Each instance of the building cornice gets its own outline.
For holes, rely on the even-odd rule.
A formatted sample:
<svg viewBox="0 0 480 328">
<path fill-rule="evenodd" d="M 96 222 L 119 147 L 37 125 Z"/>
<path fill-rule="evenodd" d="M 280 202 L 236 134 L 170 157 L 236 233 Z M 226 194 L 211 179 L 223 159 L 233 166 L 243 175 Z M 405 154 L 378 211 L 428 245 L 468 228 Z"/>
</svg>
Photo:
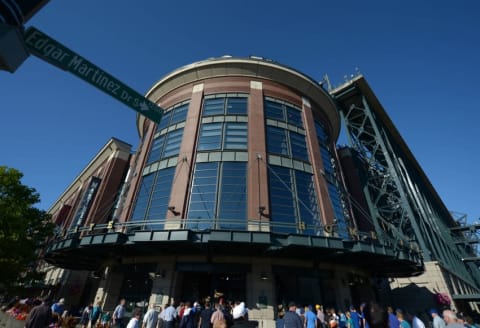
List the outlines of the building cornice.
<svg viewBox="0 0 480 328">
<path fill-rule="evenodd" d="M 146 97 L 152 101 L 157 103 L 166 95 L 172 91 L 188 84 L 196 84 L 204 80 L 220 77 L 248 77 L 254 79 L 269 80 L 284 85 L 300 94 L 308 99 L 314 104 L 313 108 L 319 108 L 329 121 L 332 130 L 330 135 L 335 141 L 338 137 L 340 129 L 340 117 L 335 105 L 330 95 L 323 89 L 321 85 L 311 78 L 304 74 L 296 70 L 269 60 L 257 57 L 245 58 L 237 58 L 226 56 L 225 57 L 210 59 L 190 64 L 175 70 L 161 79 L 146 93 Z M 140 136 L 143 137 L 143 128 L 146 118 L 137 114 L 137 128 Z"/>
</svg>

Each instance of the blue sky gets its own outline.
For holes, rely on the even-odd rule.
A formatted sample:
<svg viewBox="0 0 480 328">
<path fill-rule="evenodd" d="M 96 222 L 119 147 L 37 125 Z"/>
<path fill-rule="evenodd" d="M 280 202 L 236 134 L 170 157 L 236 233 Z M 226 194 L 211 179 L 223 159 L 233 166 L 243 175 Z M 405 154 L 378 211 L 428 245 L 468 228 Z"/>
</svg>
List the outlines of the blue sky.
<svg viewBox="0 0 480 328">
<path fill-rule="evenodd" d="M 480 174 L 477 168 L 480 108 L 477 98 L 477 83 L 480 72 L 479 66 L 480 2 L 474 1 L 302 1 L 138 1 L 86 1 L 51 1 L 26 24 L 35 26 L 119 79 L 140 93 L 144 93 L 161 77 L 180 66 L 211 57 L 226 55 L 243 56 L 256 55 L 266 57 L 297 69 L 320 81 L 326 72 L 333 84 L 338 84 L 357 67 L 364 75 L 449 209 L 467 214 L 472 222 L 480 217 L 479 198 Z M 132 144 L 135 150 L 138 144 L 134 111 L 74 76 L 31 56 L 14 74 L 0 71 L 0 141 L 3 149 L 0 164 L 16 168 L 24 173 L 24 183 L 37 189 L 41 196 L 40 208 L 47 210 L 99 149 L 113 136 Z"/>
</svg>

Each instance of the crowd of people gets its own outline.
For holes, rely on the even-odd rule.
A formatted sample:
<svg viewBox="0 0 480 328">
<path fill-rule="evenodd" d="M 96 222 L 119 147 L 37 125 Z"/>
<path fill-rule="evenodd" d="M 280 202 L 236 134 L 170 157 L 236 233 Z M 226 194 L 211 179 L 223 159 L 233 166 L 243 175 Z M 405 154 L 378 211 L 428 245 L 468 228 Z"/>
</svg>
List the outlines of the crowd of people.
<svg viewBox="0 0 480 328">
<path fill-rule="evenodd" d="M 139 309 L 133 311 L 132 315 L 129 319 L 125 317 L 125 301 L 123 298 L 117 306 L 107 327 L 128 328 L 253 328 L 258 327 L 258 322 L 248 320 L 248 310 L 244 302 L 224 302 L 221 300 L 212 305 L 208 300 L 202 304 L 195 302 L 182 302 L 176 306 L 172 303 L 166 304 L 162 307 L 155 304 L 151 304 L 148 310 L 143 316 Z"/>
<path fill-rule="evenodd" d="M 475 324 L 471 316 L 463 316 L 463 314 L 447 309 L 443 310 L 441 315 L 437 309 L 431 309 L 425 316 L 420 312 L 413 314 L 398 308 L 394 311 L 392 307 L 383 307 L 377 303 L 373 302 L 367 303 L 362 303 L 357 310 L 355 306 L 350 306 L 348 310 L 336 312 L 335 308 L 329 308 L 324 310 L 322 306 L 317 304 L 315 308 L 311 305 L 304 307 L 297 306 L 294 302 L 290 302 L 286 308 L 284 305 L 279 305 L 277 310 L 276 328 L 480 328 L 480 324 Z"/>
<path fill-rule="evenodd" d="M 32 328 L 47 327 L 56 328 L 62 327 L 73 328 L 76 324 L 76 319 L 65 310 L 65 300 L 62 298 L 56 302 L 52 302 L 51 296 L 47 296 L 43 298 L 28 298 L 22 299 L 17 296 L 7 302 L 2 308 L 5 312 L 5 313 L 18 320 L 25 321 L 25 328 Z"/>
<path fill-rule="evenodd" d="M 53 303 L 51 297 L 31 299 L 21 299 L 17 297 L 9 302 L 4 308 L 7 313 L 19 320 L 25 320 L 25 328 L 50 327 L 74 327 L 78 324 L 83 328 L 218 328 L 258 328 L 258 322 L 249 320 L 249 311 L 244 302 L 226 302 L 222 299 L 217 299 L 211 304 L 209 298 L 201 304 L 197 303 L 183 302 L 175 306 L 172 302 L 163 306 L 152 303 L 146 313 L 140 309 L 135 309 L 127 318 L 126 300 L 122 298 L 112 313 L 102 310 L 101 303 L 87 305 L 82 311 L 79 319 L 71 316 L 65 308 L 65 300 L 62 298 Z M 303 306 L 291 302 L 286 306 L 282 304 L 277 306 L 275 313 L 275 320 L 276 328 L 480 328 L 480 324 L 476 324 L 472 316 L 465 316 L 449 309 L 442 310 L 432 309 L 428 312 L 413 313 L 399 309 L 395 310 L 391 307 L 383 307 L 374 302 L 362 303 L 358 308 L 351 306 L 345 311 L 337 311 L 331 307 L 325 309 L 320 304 Z"/>
</svg>

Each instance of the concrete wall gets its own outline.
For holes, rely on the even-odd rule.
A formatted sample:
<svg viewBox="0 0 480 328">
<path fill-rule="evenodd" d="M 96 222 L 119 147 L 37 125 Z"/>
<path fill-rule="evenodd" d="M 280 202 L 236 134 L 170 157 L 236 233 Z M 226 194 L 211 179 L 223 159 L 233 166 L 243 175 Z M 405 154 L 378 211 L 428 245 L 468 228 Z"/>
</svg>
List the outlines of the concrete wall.
<svg viewBox="0 0 480 328">
<path fill-rule="evenodd" d="M 434 307 L 439 308 L 439 306 L 434 299 L 434 294 L 439 292 L 448 294 L 452 300 L 452 292 L 449 287 L 447 279 L 449 275 L 441 266 L 437 261 L 425 262 L 425 271 L 422 275 L 415 277 L 393 279 L 390 284 L 390 287 L 392 291 L 392 300 L 396 303 L 392 306 L 401 307 L 408 309 L 422 311 Z M 457 310 L 456 305 L 452 302 L 451 308 Z"/>
</svg>

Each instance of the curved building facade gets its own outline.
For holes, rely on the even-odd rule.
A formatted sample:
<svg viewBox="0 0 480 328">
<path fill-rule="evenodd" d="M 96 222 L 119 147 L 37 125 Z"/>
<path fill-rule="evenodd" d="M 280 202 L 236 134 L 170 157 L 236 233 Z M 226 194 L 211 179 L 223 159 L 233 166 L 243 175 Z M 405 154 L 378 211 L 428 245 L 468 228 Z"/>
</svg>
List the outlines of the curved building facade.
<svg viewBox="0 0 480 328">
<path fill-rule="evenodd" d="M 162 304 L 172 301 L 197 301 L 222 295 L 225 299 L 245 301 L 251 309 L 250 318 L 267 322 L 274 319 L 274 305 L 294 300 L 303 304 L 319 303 L 340 308 L 366 300 L 379 298 L 381 278 L 407 276 L 421 272 L 423 265 L 419 252 L 406 245 L 400 248 L 378 240 L 372 231 L 359 231 L 347 198 L 335 145 L 340 129 L 340 116 L 332 97 L 314 80 L 291 68 L 264 59 L 223 57 L 199 62 L 181 68 L 164 77 L 151 88 L 147 96 L 166 110 L 159 125 L 138 115 L 136 125 L 142 142 L 133 157 L 113 220 L 88 227 L 80 227 L 50 248 L 47 258 L 49 262 L 71 269 L 87 269 L 100 273 L 95 301 L 102 301 L 105 308 L 113 308 L 121 296 L 134 303 L 146 301 Z"/>
</svg>

